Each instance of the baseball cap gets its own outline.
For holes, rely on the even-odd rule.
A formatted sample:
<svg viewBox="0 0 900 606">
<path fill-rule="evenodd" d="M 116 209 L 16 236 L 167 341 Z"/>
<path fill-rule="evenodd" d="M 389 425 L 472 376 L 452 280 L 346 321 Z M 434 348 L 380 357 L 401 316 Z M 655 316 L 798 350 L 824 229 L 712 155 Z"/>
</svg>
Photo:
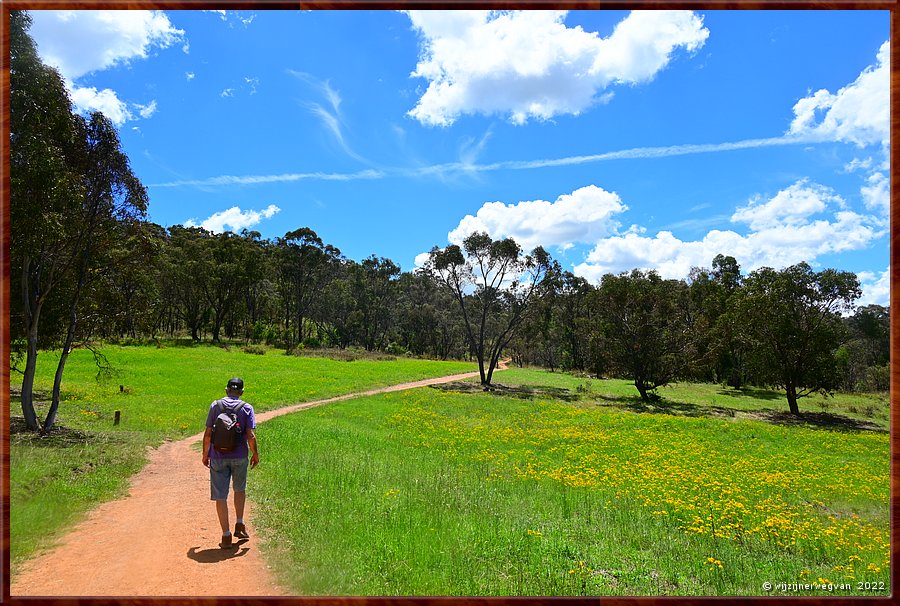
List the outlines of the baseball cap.
<svg viewBox="0 0 900 606">
<path fill-rule="evenodd" d="M 227 389 L 232 389 L 243 390 L 244 386 L 243 380 L 240 378 L 230 378 L 227 384 Z"/>
</svg>

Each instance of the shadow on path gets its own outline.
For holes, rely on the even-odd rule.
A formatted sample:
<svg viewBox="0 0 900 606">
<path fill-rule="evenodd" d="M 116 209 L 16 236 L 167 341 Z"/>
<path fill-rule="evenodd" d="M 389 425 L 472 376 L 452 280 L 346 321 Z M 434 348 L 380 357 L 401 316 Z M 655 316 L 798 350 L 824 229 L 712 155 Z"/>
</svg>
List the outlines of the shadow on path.
<svg viewBox="0 0 900 606">
<path fill-rule="evenodd" d="M 242 539 L 228 548 L 214 548 L 201 550 L 197 547 L 191 547 L 187 553 L 187 557 L 200 563 L 216 563 L 242 556 L 249 552 L 249 547 L 239 547 L 250 539 Z"/>
</svg>

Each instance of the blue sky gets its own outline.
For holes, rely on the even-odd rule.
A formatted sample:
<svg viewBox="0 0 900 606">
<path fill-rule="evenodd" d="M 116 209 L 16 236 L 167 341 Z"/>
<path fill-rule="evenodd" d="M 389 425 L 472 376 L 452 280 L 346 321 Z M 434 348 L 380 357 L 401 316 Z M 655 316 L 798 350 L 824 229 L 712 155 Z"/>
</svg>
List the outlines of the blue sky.
<svg viewBox="0 0 900 606">
<path fill-rule="evenodd" d="M 149 219 L 163 225 L 202 225 L 214 231 L 253 229 L 270 239 L 307 225 L 351 259 L 386 256 L 410 271 L 431 247 L 457 242 L 474 229 L 515 239 L 527 249 L 542 244 L 565 268 L 596 283 L 604 273 L 649 267 L 668 277 L 685 278 L 692 266 L 709 266 L 716 253 L 735 255 L 745 272 L 763 266 L 782 267 L 800 261 L 857 272 L 865 290 L 861 303 L 888 304 L 889 200 L 889 13 L 885 11 L 708 11 L 439 12 L 351 11 L 34 11 L 32 32 L 44 60 L 60 69 L 80 111 L 103 110 L 119 127 L 123 146 L 150 196 Z"/>
</svg>

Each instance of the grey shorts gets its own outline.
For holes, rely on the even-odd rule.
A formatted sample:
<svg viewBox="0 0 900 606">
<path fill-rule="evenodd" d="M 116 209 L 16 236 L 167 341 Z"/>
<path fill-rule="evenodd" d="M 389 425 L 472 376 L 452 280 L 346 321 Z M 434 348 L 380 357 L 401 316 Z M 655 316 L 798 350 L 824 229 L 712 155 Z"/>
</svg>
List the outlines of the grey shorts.
<svg viewBox="0 0 900 606">
<path fill-rule="evenodd" d="M 211 500 L 225 500 L 229 492 L 229 481 L 230 479 L 236 492 L 246 492 L 247 474 L 249 461 L 246 457 L 238 458 L 210 459 L 210 474 Z"/>
</svg>

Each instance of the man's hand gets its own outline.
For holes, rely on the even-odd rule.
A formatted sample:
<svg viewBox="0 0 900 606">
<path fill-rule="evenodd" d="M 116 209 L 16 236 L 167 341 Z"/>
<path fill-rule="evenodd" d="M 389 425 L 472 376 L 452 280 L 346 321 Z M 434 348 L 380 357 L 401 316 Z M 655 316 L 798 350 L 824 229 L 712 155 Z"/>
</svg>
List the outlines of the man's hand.
<svg viewBox="0 0 900 606">
<path fill-rule="evenodd" d="M 253 468 L 259 463 L 259 457 L 258 453 L 253 453 L 250 460 L 250 467 Z"/>
<path fill-rule="evenodd" d="M 208 468 L 209 466 L 209 458 L 208 453 L 204 453 L 202 457 L 202 461 L 204 466 Z"/>
</svg>

